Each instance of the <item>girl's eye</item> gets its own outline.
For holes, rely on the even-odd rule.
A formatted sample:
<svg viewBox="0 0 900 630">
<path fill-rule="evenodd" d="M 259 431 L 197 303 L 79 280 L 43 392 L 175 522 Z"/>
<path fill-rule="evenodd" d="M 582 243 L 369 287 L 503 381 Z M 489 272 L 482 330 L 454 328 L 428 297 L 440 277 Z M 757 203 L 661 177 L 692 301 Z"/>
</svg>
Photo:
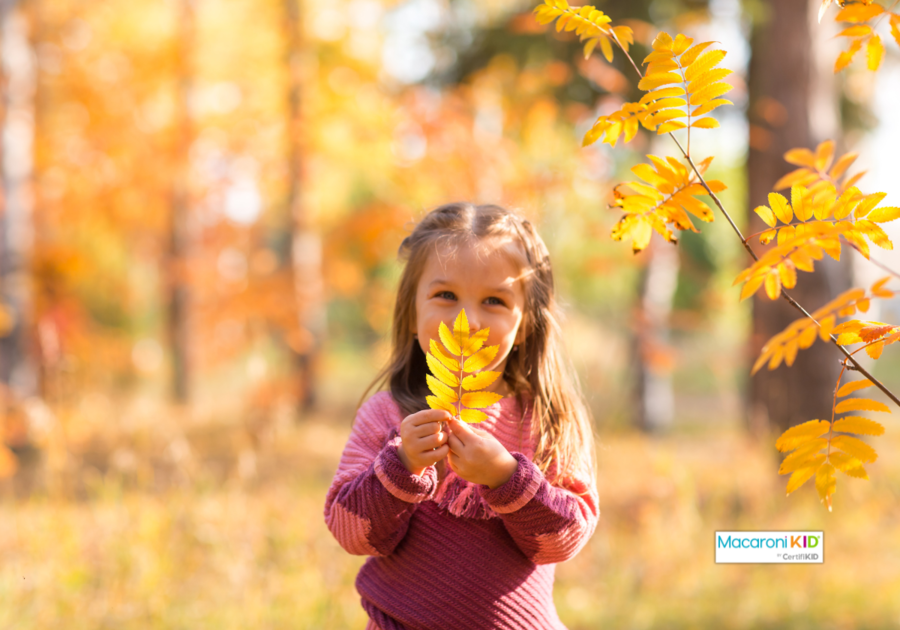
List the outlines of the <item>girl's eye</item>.
<svg viewBox="0 0 900 630">
<path fill-rule="evenodd" d="M 435 295 L 435 297 L 437 297 L 447 299 L 453 299 L 455 298 L 455 294 L 453 292 L 449 291 L 442 291 Z"/>
<path fill-rule="evenodd" d="M 486 299 L 486 302 L 496 305 L 504 305 L 504 303 L 501 299 L 494 297 L 490 297 Z"/>
</svg>

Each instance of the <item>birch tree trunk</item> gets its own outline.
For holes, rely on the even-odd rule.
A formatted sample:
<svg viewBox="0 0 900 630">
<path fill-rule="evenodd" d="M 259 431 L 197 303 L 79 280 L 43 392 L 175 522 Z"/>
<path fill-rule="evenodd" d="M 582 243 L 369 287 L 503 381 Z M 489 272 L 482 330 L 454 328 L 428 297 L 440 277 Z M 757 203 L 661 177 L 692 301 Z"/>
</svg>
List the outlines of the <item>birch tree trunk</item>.
<svg viewBox="0 0 900 630">
<path fill-rule="evenodd" d="M 679 256 L 675 246 L 656 240 L 645 252 L 649 258 L 640 275 L 633 357 L 635 369 L 634 422 L 637 427 L 647 432 L 658 432 L 668 429 L 674 421 L 674 395 L 670 362 L 665 358 L 669 350 L 669 334 L 670 316 L 679 272 Z"/>
<path fill-rule="evenodd" d="M 302 193 L 302 44 L 299 0 L 283 0 L 287 48 L 286 57 L 288 72 L 288 147 L 289 185 L 287 202 L 291 224 L 291 260 L 298 319 L 298 334 L 291 335 L 291 349 L 295 354 L 299 391 L 299 408 L 307 411 L 316 405 L 316 367 L 325 327 L 325 314 L 323 298 L 322 261 L 322 242 L 310 211 L 303 202 Z"/>
<path fill-rule="evenodd" d="M 2 134 L 0 141 L 0 244 L 0 320 L 0 379 L 1 383 L 20 395 L 33 394 L 36 389 L 36 373 L 29 341 L 32 316 L 29 265 L 33 241 L 32 190 L 34 125 L 34 98 L 36 83 L 36 64 L 29 40 L 29 29 L 27 17 L 16 8 L 17 2 L 7 1 L 0 3 L 0 54 L 3 60 L 0 75 L 0 127 Z"/>
<path fill-rule="evenodd" d="M 837 138 L 840 129 L 837 96 L 832 68 L 836 53 L 830 47 L 829 40 L 833 35 L 826 24 L 818 25 L 816 16 L 820 0 L 769 0 L 764 3 L 768 17 L 753 29 L 749 83 L 750 148 L 748 160 L 749 208 L 767 203 L 767 196 L 779 178 L 795 168 L 783 161 L 784 152 L 796 147 L 814 148 L 823 140 Z M 839 355 L 825 343 L 800 352 L 793 367 L 782 366 L 774 371 L 762 369 L 752 378 L 749 389 L 749 427 L 754 433 L 769 429 L 780 432 L 793 425 L 813 419 L 830 417 L 833 390 L 839 369 Z M 839 264 L 827 257 L 816 263 L 815 274 L 800 273 L 797 286 L 789 292 L 809 310 L 816 309 L 850 286 L 850 272 L 845 258 Z M 752 364 L 764 343 L 800 316 L 785 300 L 771 301 L 760 293 L 754 300 L 752 333 L 748 358 Z M 749 233 L 755 233 L 766 227 L 752 212 Z"/>
</svg>

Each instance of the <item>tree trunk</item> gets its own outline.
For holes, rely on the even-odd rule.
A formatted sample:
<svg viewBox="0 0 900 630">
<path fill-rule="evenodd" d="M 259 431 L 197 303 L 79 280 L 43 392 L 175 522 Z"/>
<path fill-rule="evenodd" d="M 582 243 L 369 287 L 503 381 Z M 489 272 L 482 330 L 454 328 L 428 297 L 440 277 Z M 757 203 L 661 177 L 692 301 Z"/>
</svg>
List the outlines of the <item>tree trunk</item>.
<svg viewBox="0 0 900 630">
<path fill-rule="evenodd" d="M 2 57 L 0 76 L 0 127 L 2 134 L 0 141 L 0 267 L 0 383 L 22 396 L 34 393 L 36 389 L 36 373 L 28 341 L 31 332 L 32 302 L 29 286 L 29 261 L 33 238 L 31 190 L 33 166 L 34 102 L 36 67 L 29 40 L 27 17 L 13 8 L 17 2 L 0 2 L 0 50 Z"/>
<path fill-rule="evenodd" d="M 633 339 L 633 358 L 635 370 L 634 411 L 634 423 L 637 428 L 649 432 L 665 431 L 671 427 L 674 417 L 674 400 L 669 343 L 670 315 L 678 278 L 679 258 L 677 248 L 660 240 L 653 241 L 644 253 L 648 258 L 646 265 L 641 271 L 638 285 L 636 326 Z"/>
<path fill-rule="evenodd" d="M 294 353 L 298 384 L 299 406 L 304 412 L 312 409 L 316 402 L 316 366 L 325 326 L 322 269 L 322 244 L 320 234 L 315 230 L 312 218 L 302 199 L 302 110 L 301 105 L 302 85 L 300 11 L 298 0 L 284 0 L 286 38 L 287 42 L 286 58 L 288 70 L 288 148 L 289 186 L 287 203 L 291 225 L 291 260 L 298 317 L 298 332 L 289 336 L 291 349 Z"/>
<path fill-rule="evenodd" d="M 181 0 L 176 45 L 177 50 L 176 61 L 176 117 L 173 141 L 174 153 L 172 177 L 171 210 L 166 274 L 167 300 L 167 333 L 171 357 L 171 375 L 170 389 L 173 400 L 179 403 L 187 403 L 190 397 L 191 380 L 190 341 L 190 290 L 187 270 L 190 238 L 189 158 L 192 131 L 189 100 L 192 83 L 191 62 L 194 33 L 194 0 Z"/>
<path fill-rule="evenodd" d="M 831 66 L 836 54 L 828 50 L 828 26 L 816 24 L 819 0 L 769 0 L 763 4 L 767 13 L 754 29 L 749 77 L 750 143 L 748 165 L 750 209 L 768 203 L 767 197 L 778 179 L 796 167 L 785 163 L 784 152 L 797 147 L 814 148 L 826 138 L 838 141 L 839 123 L 837 100 Z M 839 354 L 826 343 L 816 343 L 812 348 L 801 351 L 792 367 L 783 365 L 773 371 L 763 368 L 750 380 L 748 426 L 754 434 L 770 429 L 780 432 L 795 424 L 818 418 L 829 418 L 833 392 L 839 368 Z M 797 287 L 788 292 L 810 311 L 819 307 L 850 286 L 850 270 L 845 259 L 838 263 L 826 257 L 816 263 L 816 273 L 799 273 Z M 771 301 L 760 292 L 753 300 L 753 323 L 749 358 L 752 365 L 764 343 L 801 315 L 784 300 Z M 767 227 L 751 212 L 750 233 L 757 233 Z M 753 247 L 762 252 L 757 240 Z"/>
</svg>

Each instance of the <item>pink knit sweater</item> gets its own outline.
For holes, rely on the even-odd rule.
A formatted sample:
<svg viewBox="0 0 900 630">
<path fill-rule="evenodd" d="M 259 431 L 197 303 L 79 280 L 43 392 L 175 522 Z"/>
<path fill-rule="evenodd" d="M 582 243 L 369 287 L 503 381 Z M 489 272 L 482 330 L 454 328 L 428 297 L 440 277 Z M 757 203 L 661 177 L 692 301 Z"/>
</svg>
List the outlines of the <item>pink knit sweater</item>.
<svg viewBox="0 0 900 630">
<path fill-rule="evenodd" d="M 552 486 L 531 461 L 535 450 L 530 437 L 531 404 L 524 411 L 515 397 L 505 398 L 486 411 L 490 418 L 477 426 L 493 434 L 520 463 L 510 481 L 493 490 L 461 479 L 447 467 L 447 474 L 440 484 L 432 465 L 420 477 L 409 472 L 398 457 L 398 428 L 403 416 L 389 392 L 379 392 L 361 406 L 326 500 L 325 517 L 328 528 L 348 553 L 371 556 L 362 567 L 355 583 L 369 617 L 383 630 L 466 630 L 470 629 L 563 630 L 552 599 L 555 563 L 574 557 L 594 531 L 598 517 L 595 481 L 586 475 Z"/>
</svg>

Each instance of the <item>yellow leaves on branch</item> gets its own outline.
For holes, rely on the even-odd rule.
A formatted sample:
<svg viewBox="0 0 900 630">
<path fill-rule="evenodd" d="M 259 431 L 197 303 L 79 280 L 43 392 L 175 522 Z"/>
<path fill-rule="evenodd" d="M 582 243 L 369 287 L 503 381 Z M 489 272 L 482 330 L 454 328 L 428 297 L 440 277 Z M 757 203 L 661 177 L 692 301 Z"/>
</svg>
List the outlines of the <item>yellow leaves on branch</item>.
<svg viewBox="0 0 900 630">
<path fill-rule="evenodd" d="M 630 169 L 643 181 L 624 182 L 614 189 L 615 200 L 611 207 L 620 207 L 626 213 L 613 228 L 611 236 L 616 241 L 631 239 L 634 254 L 648 246 L 653 230 L 674 244 L 678 240 L 668 226 L 672 225 L 679 230 L 697 231 L 690 218 L 689 213 L 706 222 L 713 221 L 713 213 L 710 207 L 695 197 L 708 193 L 691 168 L 672 157 L 664 159 L 649 154 L 650 164 L 642 163 Z M 721 181 L 711 180 L 706 183 L 714 193 L 724 190 L 725 186 Z M 704 174 L 713 158 L 709 158 L 697 164 L 699 172 Z"/>
<path fill-rule="evenodd" d="M 626 26 L 610 26 L 611 19 L 601 11 L 592 6 L 570 7 L 565 0 L 545 0 L 544 4 L 537 7 L 534 11 L 537 21 L 541 24 L 548 24 L 556 20 L 556 31 L 573 31 L 584 43 L 584 52 L 585 58 L 589 57 L 598 44 L 605 58 L 611 63 L 613 56 L 613 42 L 620 46 L 626 54 L 633 41 L 633 33 L 631 28 Z"/>
<path fill-rule="evenodd" d="M 831 498 L 836 489 L 836 469 L 852 477 L 869 479 L 863 464 L 873 462 L 877 459 L 877 453 L 871 446 L 850 434 L 877 436 L 884 434 L 884 427 L 879 423 L 867 418 L 856 416 L 846 416 L 835 421 L 813 420 L 790 428 L 781 435 L 776 442 L 776 448 L 782 452 L 789 453 L 782 462 L 779 474 L 791 474 L 786 488 L 788 496 L 812 477 L 816 476 L 816 487 L 822 502 L 832 511 Z M 868 379 L 847 383 L 836 391 L 833 415 L 856 410 L 878 411 L 890 413 L 890 409 L 884 404 L 874 400 L 850 398 L 837 403 L 837 399 L 873 385 Z"/>
<path fill-rule="evenodd" d="M 867 312 L 872 298 L 890 298 L 894 296 L 894 292 L 883 287 L 890 278 L 886 277 L 874 283 L 868 292 L 863 289 L 855 288 L 847 291 L 811 314 L 811 318 L 805 317 L 799 318 L 766 342 L 752 369 L 754 374 L 764 365 L 768 364 L 768 369 L 774 370 L 783 362 L 790 366 L 794 361 L 799 350 L 806 349 L 813 345 L 817 337 L 825 341 L 829 340 L 831 334 L 842 332 L 836 326 L 837 317 L 850 317 L 858 312 Z M 848 328 L 845 332 L 851 332 Z"/>
<path fill-rule="evenodd" d="M 878 359 L 883 351 L 884 347 L 893 343 L 900 339 L 900 326 L 870 321 L 851 320 L 836 327 L 832 332 L 837 335 L 837 343 L 841 345 L 851 345 L 859 343 L 865 343 L 864 349 L 871 358 Z"/>
<path fill-rule="evenodd" d="M 891 27 L 891 33 L 898 45 L 900 45 L 900 15 L 889 11 L 872 0 L 837 0 L 841 10 L 836 16 L 834 20 L 853 24 L 837 35 L 851 40 L 849 48 L 838 55 L 833 72 L 839 72 L 848 66 L 859 51 L 865 46 L 868 70 L 877 71 L 885 55 L 885 48 L 881 38 L 875 29 L 884 16 L 888 16 Z M 819 21 L 832 2 L 832 0 L 823 0 L 819 13 Z M 867 23 L 873 20 L 877 21 L 872 24 Z"/>
<path fill-rule="evenodd" d="M 803 167 L 780 180 L 775 188 L 791 185 L 791 200 L 778 193 L 769 193 L 769 205 L 758 206 L 754 212 L 770 227 L 759 235 L 760 244 L 766 245 L 777 238 L 776 245 L 768 250 L 750 267 L 739 274 L 734 284 L 744 283 L 740 299 L 746 299 L 764 287 L 768 297 L 774 301 L 780 296 L 782 287 L 789 289 L 796 285 L 796 271 L 814 272 L 814 263 L 826 253 L 836 260 L 840 259 L 842 238 L 851 244 L 865 257 L 869 258 L 869 241 L 885 249 L 893 249 L 893 244 L 879 224 L 900 218 L 900 207 L 876 207 L 886 197 L 885 193 L 864 194 L 853 185 L 860 177 L 855 175 L 841 185 L 837 183 L 855 159 L 855 153 L 842 156 L 830 171 L 834 152 L 834 142 L 828 141 L 819 145 L 815 153 L 807 149 L 793 149 L 785 154 L 785 160 Z"/>
<path fill-rule="evenodd" d="M 653 40 L 653 51 L 645 57 L 646 72 L 637 87 L 647 92 L 638 103 L 627 103 L 619 110 L 607 116 L 601 116 L 584 138 L 584 147 L 600 140 L 614 146 L 623 133 L 627 143 L 636 135 L 639 124 L 660 134 L 688 127 L 710 129 L 718 127 L 718 122 L 707 114 L 720 106 L 733 103 L 721 97 L 733 88 L 722 80 L 732 73 L 730 69 L 716 67 L 726 56 L 725 50 L 705 50 L 714 42 L 707 42 L 694 45 L 692 39 L 680 34 L 673 38 L 663 31 Z"/>
<path fill-rule="evenodd" d="M 488 407 L 499 401 L 503 396 L 492 392 L 480 391 L 494 383 L 501 374 L 496 371 L 482 371 L 496 356 L 500 346 L 484 346 L 489 334 L 489 327 L 471 334 L 464 308 L 455 319 L 452 332 L 443 321 L 439 327 L 440 346 L 433 338 L 430 342 L 430 351 L 425 355 L 428 366 L 432 373 L 426 376 L 428 386 L 433 395 L 425 398 L 431 409 L 442 409 L 468 423 L 482 422 L 488 416 L 481 409 Z"/>
<path fill-rule="evenodd" d="M 831 139 L 819 144 L 815 152 L 805 148 L 793 149 L 784 154 L 784 158 L 787 162 L 801 167 L 784 176 L 773 186 L 776 191 L 792 187 L 796 185 L 807 187 L 811 195 L 817 195 L 829 188 L 833 188 L 840 194 L 855 184 L 865 175 L 865 171 L 848 178 L 844 182 L 840 182 L 859 155 L 854 152 L 844 154 L 832 165 L 834 154 L 834 143 Z"/>
</svg>

